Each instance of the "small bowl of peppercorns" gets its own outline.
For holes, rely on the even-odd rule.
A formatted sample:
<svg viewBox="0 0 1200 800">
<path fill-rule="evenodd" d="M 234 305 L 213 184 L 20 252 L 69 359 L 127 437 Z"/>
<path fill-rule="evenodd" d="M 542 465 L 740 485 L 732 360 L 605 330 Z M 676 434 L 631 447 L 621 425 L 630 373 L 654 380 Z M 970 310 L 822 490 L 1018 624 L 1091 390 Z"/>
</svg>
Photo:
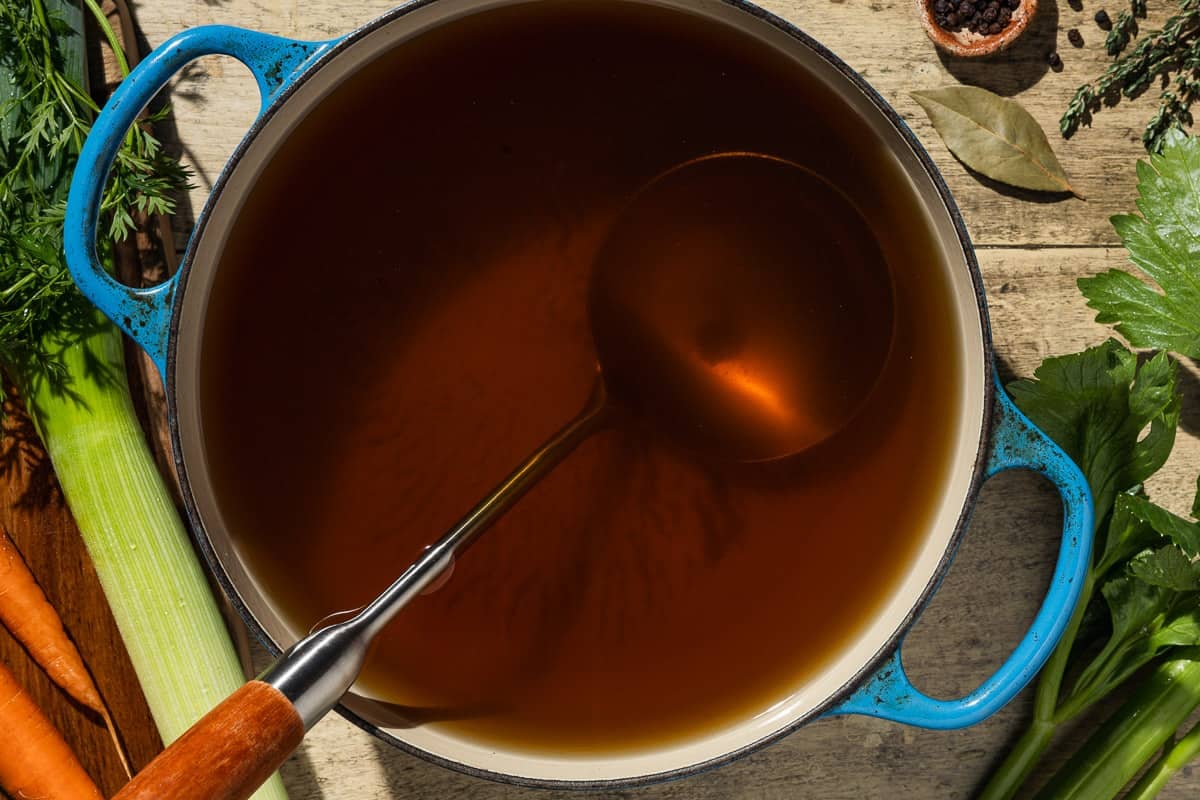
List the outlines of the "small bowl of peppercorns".
<svg viewBox="0 0 1200 800">
<path fill-rule="evenodd" d="M 970 57 L 989 55 L 1009 47 L 1023 32 L 1034 15 L 1038 0 L 916 0 L 918 11 L 925 31 L 936 46 L 953 55 Z"/>
</svg>

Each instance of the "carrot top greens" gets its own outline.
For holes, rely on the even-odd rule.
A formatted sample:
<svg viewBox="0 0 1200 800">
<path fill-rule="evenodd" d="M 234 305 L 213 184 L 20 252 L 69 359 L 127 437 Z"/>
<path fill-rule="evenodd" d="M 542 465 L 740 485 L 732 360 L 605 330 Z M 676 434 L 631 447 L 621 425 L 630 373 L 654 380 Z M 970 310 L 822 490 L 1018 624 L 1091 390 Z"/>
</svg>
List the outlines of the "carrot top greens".
<svg viewBox="0 0 1200 800">
<path fill-rule="evenodd" d="M 60 378 L 62 372 L 46 354 L 46 333 L 64 330 L 64 323 L 91 320 L 90 308 L 73 283 L 63 256 L 62 224 L 70 175 L 98 107 L 71 64 L 81 58 L 83 43 L 68 20 L 45 2 L 0 1 L 0 363 L 22 363 L 31 357 Z M 134 212 L 168 213 L 174 210 L 173 195 L 187 186 L 187 171 L 166 154 L 146 125 L 132 128 L 117 156 L 103 203 L 104 229 L 100 244 L 124 239 L 134 231 Z M 111 36 L 107 19 L 95 9 L 97 22 Z"/>
</svg>

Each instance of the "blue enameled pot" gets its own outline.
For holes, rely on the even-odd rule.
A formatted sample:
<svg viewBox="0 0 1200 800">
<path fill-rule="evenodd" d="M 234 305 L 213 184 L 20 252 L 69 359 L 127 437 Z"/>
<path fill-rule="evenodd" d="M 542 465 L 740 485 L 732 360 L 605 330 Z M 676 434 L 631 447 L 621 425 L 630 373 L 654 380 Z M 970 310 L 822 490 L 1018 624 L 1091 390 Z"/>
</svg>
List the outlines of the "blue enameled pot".
<svg viewBox="0 0 1200 800">
<path fill-rule="evenodd" d="M 955 438 L 953 461 L 920 550 L 879 614 L 819 674 L 764 713 L 692 740 L 653 750 L 610 755 L 554 757 L 487 745 L 448 735 L 435 726 L 390 727 L 380 706 L 363 693 L 352 692 L 343 699 L 342 713 L 385 740 L 437 762 L 472 774 L 538 785 L 621 785 L 683 775 L 741 756 L 823 715 L 862 714 L 930 728 L 955 728 L 979 722 L 1007 703 L 1042 667 L 1069 621 L 1089 561 L 1093 516 L 1088 486 L 1075 464 L 1016 409 L 996 380 L 982 282 L 964 224 L 937 169 L 903 121 L 868 84 L 826 49 L 788 23 L 742 0 L 613 0 L 649 4 L 703 17 L 750 36 L 837 92 L 902 169 L 929 220 L 939 250 L 930 260 L 943 265 L 960 338 L 955 349 L 964 383 L 957 417 L 945 420 Z M 195 539 L 216 577 L 253 630 L 276 652 L 297 638 L 236 549 L 222 521 L 206 471 L 198 411 L 199 353 L 207 300 L 224 238 L 245 194 L 278 145 L 301 118 L 349 76 L 391 48 L 464 15 L 528 0 L 415 0 L 340 39 L 323 42 L 296 41 L 224 26 L 187 29 L 155 50 L 112 95 L 86 143 L 70 193 L 66 222 L 68 264 L 84 293 L 153 357 L 165 381 L 176 458 Z M 208 54 L 228 54 L 248 66 L 260 86 L 263 110 L 221 176 L 198 222 L 181 271 L 157 287 L 135 289 L 121 285 L 103 270 L 96 256 L 95 239 L 103 183 L 125 132 L 148 102 L 190 61 Z M 900 662 L 903 637 L 937 587 L 966 528 L 973 501 L 986 478 L 1014 467 L 1042 473 L 1059 489 L 1065 509 L 1060 557 L 1043 605 L 1023 639 L 1000 668 L 972 693 L 950 701 L 929 698 L 911 685 Z"/>
</svg>

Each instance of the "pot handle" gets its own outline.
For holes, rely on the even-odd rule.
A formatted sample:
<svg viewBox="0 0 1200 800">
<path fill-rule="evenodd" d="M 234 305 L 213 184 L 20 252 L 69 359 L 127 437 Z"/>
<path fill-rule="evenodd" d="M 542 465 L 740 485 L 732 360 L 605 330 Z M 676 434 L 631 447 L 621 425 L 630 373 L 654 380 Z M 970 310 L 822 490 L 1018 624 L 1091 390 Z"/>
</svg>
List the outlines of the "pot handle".
<svg viewBox="0 0 1200 800">
<path fill-rule="evenodd" d="M 1027 685 L 1049 658 L 1065 629 L 1075 607 L 1090 562 L 1094 511 L 1090 489 L 1081 471 L 1067 455 L 1019 411 L 997 381 L 995 417 L 985 478 L 1007 470 L 1020 468 L 1032 470 L 1050 479 L 1058 488 L 1064 507 L 1063 534 L 1057 563 L 1046 598 L 1029 629 L 1007 660 L 979 688 L 962 698 L 947 700 L 930 698 L 912 686 L 903 668 L 900 643 L 886 662 L 844 702 L 830 710 L 828 715 L 857 714 L 871 716 L 926 728 L 953 729 L 977 724 L 999 710 Z"/>
<path fill-rule="evenodd" d="M 258 83 L 262 98 L 260 114 L 312 63 L 336 43 L 299 41 L 227 26 L 201 26 L 178 33 L 148 55 L 115 90 L 95 121 L 78 159 L 69 191 L 64 227 L 65 252 L 68 268 L 81 291 L 107 316 L 149 353 L 165 380 L 167 347 L 177 275 L 154 287 L 127 287 L 110 276 L 98 258 L 95 243 L 100 204 L 108 174 L 127 132 L 143 109 L 180 69 L 199 57 L 218 54 L 232 56 L 248 67 Z"/>
</svg>

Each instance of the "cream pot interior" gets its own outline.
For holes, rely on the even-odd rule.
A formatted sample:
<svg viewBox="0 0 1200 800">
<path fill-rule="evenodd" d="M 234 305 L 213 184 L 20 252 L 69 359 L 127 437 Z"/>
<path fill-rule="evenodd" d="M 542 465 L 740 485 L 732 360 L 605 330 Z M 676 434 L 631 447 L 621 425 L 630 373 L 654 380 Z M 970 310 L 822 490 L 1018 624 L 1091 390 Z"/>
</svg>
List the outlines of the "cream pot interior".
<svg viewBox="0 0 1200 800">
<path fill-rule="evenodd" d="M 878 146 L 908 179 L 912 195 L 920 198 L 939 251 L 929 254 L 930 263 L 943 265 L 953 296 L 952 311 L 959 338 L 942 357 L 957 360 L 964 387 L 956 416 L 940 421 L 952 432 L 953 452 L 927 533 L 880 614 L 820 673 L 761 713 L 704 736 L 670 746 L 617 755 L 593 756 L 577 754 L 553 756 L 485 746 L 431 726 L 389 727 L 389 712 L 359 690 L 344 700 L 345 710 L 403 747 L 459 769 L 531 782 L 609 782 L 669 775 L 717 762 L 778 736 L 826 710 L 880 663 L 937 582 L 964 523 L 972 487 L 978 481 L 988 410 L 990 367 L 982 297 L 963 233 L 938 178 L 897 116 L 884 110 L 879 99 L 798 32 L 745 6 L 718 0 L 634 0 L 704 16 L 736 28 L 791 59 L 795 65 L 836 90 L 856 112 Z M 191 510 L 202 527 L 227 588 L 232 589 L 246 613 L 276 647 L 284 648 L 306 632 L 290 628 L 235 546 L 208 476 L 210 466 L 204 444 L 200 399 L 202 331 L 216 264 L 244 194 L 296 124 L 347 77 L 382 53 L 435 26 L 514 0 L 439 0 L 407 6 L 346 39 L 260 120 L 223 175 L 196 236 L 173 331 L 169 383 L 175 406 L 177 457 L 185 472 Z"/>
</svg>

